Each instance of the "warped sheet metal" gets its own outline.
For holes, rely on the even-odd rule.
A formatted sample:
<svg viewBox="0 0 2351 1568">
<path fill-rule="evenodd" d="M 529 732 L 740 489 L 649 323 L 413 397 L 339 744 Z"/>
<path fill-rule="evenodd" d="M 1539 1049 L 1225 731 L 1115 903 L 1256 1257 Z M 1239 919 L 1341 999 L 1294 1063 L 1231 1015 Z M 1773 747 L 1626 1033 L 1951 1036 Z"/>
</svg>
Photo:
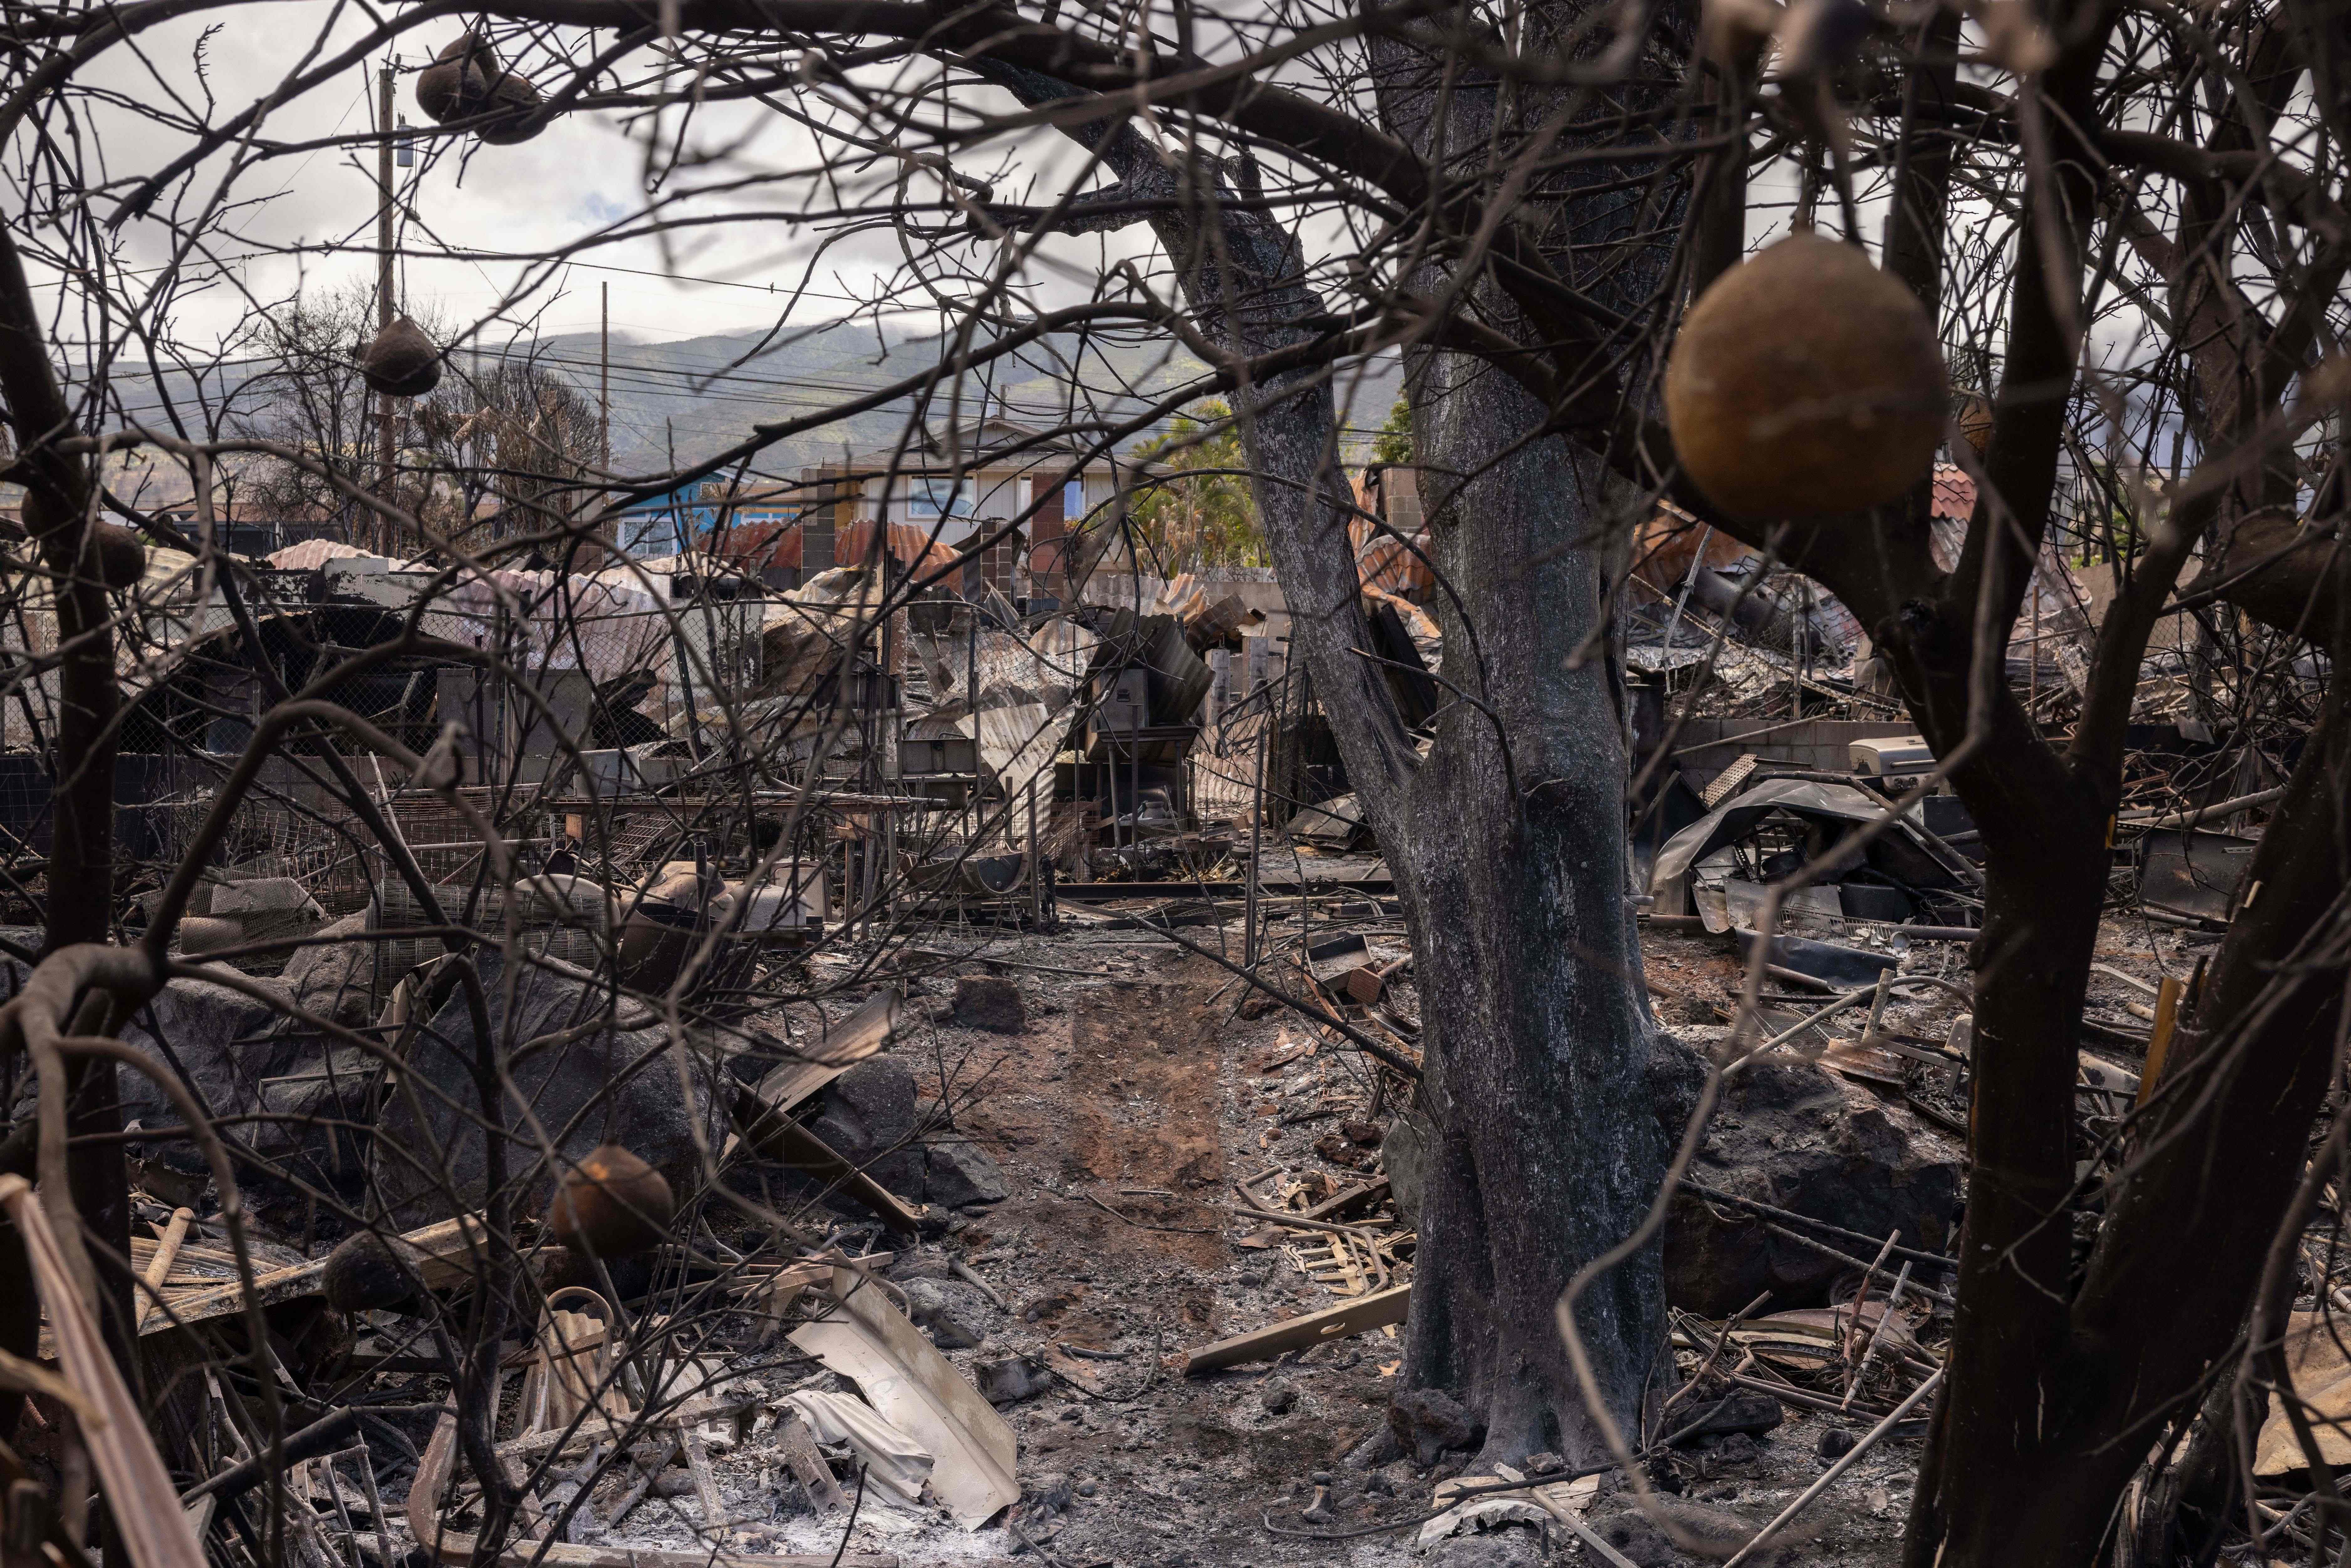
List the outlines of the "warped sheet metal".
<svg viewBox="0 0 2351 1568">
<path fill-rule="evenodd" d="M 984 768 L 995 778 L 1007 800 L 1019 801 L 1032 782 L 1050 768 L 1066 729 L 1066 717 L 1051 713 L 1040 703 L 1027 703 L 1008 706 L 983 708 L 977 715 L 979 757 Z"/>
<path fill-rule="evenodd" d="M 973 716 L 979 761 L 1008 800 L 1017 800 L 1040 775 L 1047 776 L 1069 727 L 1071 704 L 1082 684 L 1099 642 L 1094 632 L 1059 616 L 1035 628 L 1026 638 L 1008 632 L 987 631 L 979 634 L 975 653 L 977 668 L 977 711 Z"/>
<path fill-rule="evenodd" d="M 1036 703 L 1058 713 L 1068 706 L 1085 679 L 1100 640 L 1095 632 L 1064 617 L 1055 617 L 1032 629 L 1025 637 L 1014 632 L 992 629 L 980 632 L 971 656 L 976 666 L 981 708 Z"/>
<path fill-rule="evenodd" d="M 2351 1354 L 2346 1354 L 2351 1329 L 2334 1313 L 2298 1311 L 2290 1315 L 2283 1347 L 2294 1396 L 2301 1400 L 2322 1457 L 2331 1468 L 2351 1463 Z M 2307 1469 L 2307 1458 L 2276 1392 L 2270 1396 L 2268 1414 L 2256 1440 L 2252 1469 L 2257 1477 L 2274 1478 Z"/>
<path fill-rule="evenodd" d="M 879 584 L 857 569 L 837 569 L 818 575 L 801 587 L 764 602 L 762 632 L 762 693 L 801 695 L 809 690 L 855 643 L 872 637 L 874 614 L 882 601 Z"/>
<path fill-rule="evenodd" d="M 866 1476 L 893 1494 L 909 1502 L 918 1500 L 923 1486 L 932 1479 L 935 1457 L 916 1439 L 880 1416 L 872 1406 L 842 1395 L 807 1389 L 788 1395 L 783 1402 L 803 1416 L 819 1443 L 850 1445 L 866 1461 Z"/>
<path fill-rule="evenodd" d="M 966 1530 L 976 1530 L 1019 1498 L 1016 1436 L 999 1415 L 870 1281 L 854 1270 L 836 1268 L 829 1290 L 833 1301 L 829 1315 L 792 1331 L 791 1343 L 853 1382 L 881 1416 L 928 1451 L 935 1460 L 930 1487 L 941 1504 Z"/>
<path fill-rule="evenodd" d="M 1799 779 L 1774 779 L 1739 793 L 1669 840 L 1659 851 L 1651 882 L 1657 915 L 1689 914 L 1687 882 L 1694 866 L 1718 851 L 1744 838 L 1772 810 L 1785 810 L 1800 816 L 1824 817 L 1858 824 L 1874 822 L 1887 813 L 1888 802 L 1857 787 Z M 1957 880 L 1964 877 L 1963 863 L 1928 841 L 1915 821 L 1916 805 L 1896 825 L 1908 844 Z"/>
<path fill-rule="evenodd" d="M 2140 900 L 2147 906 L 2187 918 L 2220 925 L 2233 917 L 2259 840 L 2194 828 L 2156 830 L 2146 834 L 2141 841 Z"/>
</svg>

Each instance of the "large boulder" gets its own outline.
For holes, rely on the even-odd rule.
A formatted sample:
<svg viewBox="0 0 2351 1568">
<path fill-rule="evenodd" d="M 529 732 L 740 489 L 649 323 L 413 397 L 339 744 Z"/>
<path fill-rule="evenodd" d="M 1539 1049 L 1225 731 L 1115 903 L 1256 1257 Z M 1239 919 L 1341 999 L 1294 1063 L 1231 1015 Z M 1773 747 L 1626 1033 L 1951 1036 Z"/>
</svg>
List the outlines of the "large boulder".
<svg viewBox="0 0 2351 1568">
<path fill-rule="evenodd" d="M 261 996 L 202 980 L 172 979 L 135 1016 L 122 1036 L 125 1041 L 185 1080 L 205 1109 L 214 1118 L 248 1115 L 260 1106 L 265 1082 L 297 1071 L 317 1058 L 320 1048 L 315 1035 L 289 1027 L 284 1010 L 293 999 L 279 981 L 247 979 L 245 983 Z M 123 1119 L 152 1128 L 180 1125 L 182 1118 L 160 1087 L 145 1074 L 126 1070 L 119 1074 Z"/>
<path fill-rule="evenodd" d="M 299 1006 L 313 1015 L 357 1029 L 371 1023 L 375 1016 L 376 944 L 364 940 L 368 916 L 363 910 L 328 924 L 315 934 L 320 944 L 297 949 L 283 970 L 282 980 Z"/>
<path fill-rule="evenodd" d="M 1898 1229 L 1905 1246 L 1938 1251 L 1947 1249 L 1960 1194 L 1961 1151 L 1905 1109 L 1806 1061 L 1782 1060 L 1757 1061 L 1730 1079 L 1689 1176 L 1699 1184 L 1880 1239 Z M 1850 1266 L 1767 1228 L 1762 1218 L 1732 1206 L 1709 1202 L 1685 1188 L 1675 1195 L 1664 1244 L 1667 1300 L 1682 1309 L 1716 1318 L 1736 1312 L 1768 1288 L 1776 1309 L 1820 1303 L 1836 1276 L 1855 1271 Z M 1832 1243 L 1844 1252 L 1871 1252 L 1865 1243 Z"/>
<path fill-rule="evenodd" d="M 682 1197 L 701 1186 L 700 1146 L 720 1147 L 726 1125 L 716 1053 L 675 1041 L 650 1011 L 624 1000 L 614 1016 L 611 993 L 585 977 L 528 964 L 514 977 L 510 1005 L 500 955 L 489 950 L 478 959 L 496 1049 L 505 1060 L 508 1082 L 502 1104 L 508 1195 L 519 1215 L 544 1211 L 562 1172 L 602 1143 L 619 1144 L 657 1169 Z M 473 1075 L 476 1034 L 463 991 L 455 989 L 413 1041 L 406 1063 L 414 1092 L 400 1087 L 388 1096 L 373 1145 L 371 1175 L 388 1222 L 405 1229 L 485 1202 L 486 1145 Z M 561 1157 L 549 1163 L 542 1139 L 551 1141 Z"/>
<path fill-rule="evenodd" d="M 808 1128 L 833 1150 L 895 1194 L 911 1201 L 924 1201 L 926 1186 L 925 1153 L 916 1139 L 922 1125 L 914 1076 L 908 1065 L 883 1054 L 858 1063 L 828 1085 L 819 1097 Z"/>
<path fill-rule="evenodd" d="M 317 1185 L 340 1186 L 363 1171 L 367 1148 L 387 1076 L 381 1058 L 359 1047 L 336 1047 L 298 1065 L 296 1071 L 264 1081 L 259 1087 L 256 1116 L 245 1134 L 245 1142 L 288 1173 Z"/>
<path fill-rule="evenodd" d="M 369 1111 L 357 1079 L 374 1071 L 374 1062 L 346 1058 L 336 1079 L 353 1092 L 350 1111 L 340 1118 L 315 1092 L 327 1057 L 319 1038 L 285 1017 L 292 998 L 279 982 L 248 977 L 244 983 L 259 995 L 203 980 L 176 978 L 134 1016 L 124 1040 L 186 1082 L 234 1149 L 251 1150 L 259 1159 L 239 1158 L 236 1178 L 248 1210 L 266 1227 L 289 1232 L 317 1218 L 313 1194 L 320 1188 L 357 1197 Z M 131 1150 L 152 1190 L 174 1192 L 179 1201 L 195 1201 L 210 1177 L 202 1152 L 184 1139 L 172 1137 Z M 153 1133 L 182 1125 L 182 1114 L 150 1076 L 127 1069 L 116 1074 L 125 1123 Z"/>
</svg>

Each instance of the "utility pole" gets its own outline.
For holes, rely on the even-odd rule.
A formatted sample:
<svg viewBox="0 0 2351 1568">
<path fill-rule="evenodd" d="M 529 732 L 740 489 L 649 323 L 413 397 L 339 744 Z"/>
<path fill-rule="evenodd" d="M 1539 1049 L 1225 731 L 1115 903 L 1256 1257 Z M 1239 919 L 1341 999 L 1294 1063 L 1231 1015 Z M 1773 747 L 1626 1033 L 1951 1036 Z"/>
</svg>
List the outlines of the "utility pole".
<svg viewBox="0 0 2351 1568">
<path fill-rule="evenodd" d="M 380 68 L 377 121 L 379 132 L 378 303 L 379 333 L 392 326 L 394 310 L 393 254 L 394 171 L 393 117 L 395 69 L 389 57 Z M 389 503 L 392 498 L 395 471 L 393 398 L 388 393 L 378 394 L 378 497 Z M 372 519 L 373 530 L 389 546 L 389 527 L 380 516 Z"/>
<path fill-rule="evenodd" d="M 611 455 L 610 441 L 611 407 L 610 401 L 609 319 L 609 279 L 600 283 L 601 301 L 600 326 L 600 475 L 609 480 L 611 469 Z M 601 530 L 608 543 L 611 542 L 616 529 L 611 524 Z"/>
</svg>

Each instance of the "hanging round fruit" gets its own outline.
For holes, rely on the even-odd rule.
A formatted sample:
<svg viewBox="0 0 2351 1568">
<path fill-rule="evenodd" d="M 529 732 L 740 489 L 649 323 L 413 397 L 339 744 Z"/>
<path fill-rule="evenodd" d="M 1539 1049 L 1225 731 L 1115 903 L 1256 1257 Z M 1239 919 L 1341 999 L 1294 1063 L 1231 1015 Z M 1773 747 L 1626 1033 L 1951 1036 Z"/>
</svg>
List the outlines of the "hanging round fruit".
<svg viewBox="0 0 2351 1568">
<path fill-rule="evenodd" d="M 137 531 L 120 525 L 100 521 L 91 524 L 91 538 L 98 578 L 109 589 L 126 591 L 138 585 L 144 578 L 146 564 L 145 548 Z"/>
<path fill-rule="evenodd" d="M 469 31 L 443 49 L 434 63 L 418 75 L 414 91 L 420 109 L 439 124 L 494 112 L 496 117 L 474 129 L 483 141 L 505 146 L 528 141 L 545 128 L 528 118 L 544 101 L 528 78 L 504 68 L 486 39 Z"/>
<path fill-rule="evenodd" d="M 1995 413 L 1992 402 L 1981 393 L 1974 391 L 1965 391 L 1959 393 L 1959 407 L 1956 417 L 1963 438 L 1980 458 L 1988 450 L 1994 427 Z"/>
<path fill-rule="evenodd" d="M 1667 368 L 1664 391 L 1667 421 L 1682 467 L 1709 499 L 1731 515 L 1761 520 L 1851 514 L 1893 500 L 1929 474 L 1949 412 L 1943 364 L 1932 320 L 1907 287 L 1875 267 L 1859 248 L 1803 231 L 1779 241 L 1719 278 L 1686 314 Z"/>
<path fill-rule="evenodd" d="M 542 131 L 545 123 L 532 120 L 530 115 L 542 102 L 541 96 L 528 78 L 512 71 L 499 71 L 491 78 L 485 109 L 497 111 L 496 116 L 476 129 L 475 134 L 483 142 L 499 145 L 511 145 L 528 141 Z"/>
<path fill-rule="evenodd" d="M 500 69 L 487 46 L 477 35 L 467 31 L 439 52 L 434 63 L 418 74 L 413 91 L 419 109 L 438 124 L 480 113 L 488 104 L 489 78 Z"/>
<path fill-rule="evenodd" d="M 401 397 L 420 397 L 431 392 L 441 379 L 441 353 L 418 325 L 403 314 L 381 329 L 360 355 L 360 365 L 365 383 L 376 392 Z"/>
</svg>

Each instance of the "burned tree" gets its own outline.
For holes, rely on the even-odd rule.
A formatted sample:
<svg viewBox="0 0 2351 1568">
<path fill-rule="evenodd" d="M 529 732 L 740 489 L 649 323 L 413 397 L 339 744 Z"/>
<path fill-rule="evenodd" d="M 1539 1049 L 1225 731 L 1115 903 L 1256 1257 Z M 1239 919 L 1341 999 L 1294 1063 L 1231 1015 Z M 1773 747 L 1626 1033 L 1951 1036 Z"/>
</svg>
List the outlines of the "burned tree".
<svg viewBox="0 0 2351 1568">
<path fill-rule="evenodd" d="M 419 465 L 428 475 L 446 476 L 441 493 L 423 496 L 417 508 L 437 528 L 460 541 L 481 526 L 486 513 L 492 530 L 540 532 L 589 502 L 589 467 L 601 460 L 597 410 L 569 377 L 525 359 L 512 363 L 503 360 L 446 380 L 433 396 L 417 403 L 414 415 Z"/>
<path fill-rule="evenodd" d="M 360 361 L 374 329 L 372 291 L 353 287 L 311 292 L 256 316 L 246 329 L 237 383 L 226 398 L 229 433 L 295 448 L 304 461 L 259 461 L 229 475 L 228 495 L 251 510 L 281 518 L 332 518 L 347 523 L 357 512 L 349 493 L 371 481 L 381 465 L 379 406 L 362 376 Z"/>
<path fill-rule="evenodd" d="M 29 281 L 2 276 L 0 355 L 27 529 L 57 586 L 57 837 L 47 864 L 50 950 L 10 1016 L 28 1051 L 115 1030 L 165 982 L 201 863 L 280 741 L 316 759 L 340 829 L 380 861 L 376 909 L 443 946 L 403 998 L 402 1072 L 438 1096 L 434 1143 L 466 1155 L 412 1177 L 479 1203 L 493 1241 L 462 1338 L 443 1349 L 494 1548 L 520 1503 L 499 1469 L 490 1417 L 507 1284 L 535 1275 L 506 1160 L 545 1180 L 579 1152 L 506 1112 L 516 1052 L 571 1030 L 603 1043 L 653 1034 L 693 1082 L 741 1039 L 738 980 L 714 923 L 736 919 L 778 867 L 797 874 L 805 807 L 859 793 L 807 765 L 846 737 L 862 784 L 902 739 L 993 747 L 988 770 L 1009 780 L 942 871 L 940 883 L 1025 877 L 1039 907 L 1039 835 L 1006 827 L 1058 754 L 984 722 L 1013 705 L 1050 709 L 1094 673 L 993 608 L 930 597 L 1048 518 L 1118 526 L 1137 486 L 1090 494 L 1084 467 L 1210 395 L 1226 399 L 1314 701 L 1398 881 L 1429 1031 L 1406 1142 L 1417 1145 L 1422 1250 L 1403 1382 L 1462 1396 L 1495 1460 L 1627 1458 L 1662 1361 L 1662 1130 L 1624 831 L 1627 766 L 1611 614 L 1626 538 L 1662 501 L 1828 590 L 1859 620 L 1982 835 L 1970 1176 L 1951 1364 L 1910 1523 L 1917 1564 L 2094 1561 L 2151 1444 L 2227 1440 L 2210 1389 L 2278 1360 L 2298 1222 L 2335 1166 L 2307 1162 L 2339 1072 L 2343 774 L 2341 29 L 2306 8 L 2001 1 L 1912 14 L 1824 0 L 1783 10 L 1535 5 L 1205 16 L 1187 7 L 1065 16 L 1059 6 L 509 0 L 476 33 L 434 6 L 375 25 L 244 107 L 175 128 L 189 145 L 78 204 L 41 280 L 112 306 L 107 235 L 151 235 L 195 267 L 225 221 L 194 193 L 295 153 L 259 131 L 369 51 L 399 42 L 434 56 L 417 84 L 427 160 L 495 157 L 564 116 L 605 116 L 639 141 L 651 199 L 632 232 L 789 224 L 812 257 L 886 231 L 904 264 L 872 304 L 920 298 L 944 314 L 918 364 L 648 475 L 591 475 L 581 453 L 583 407 L 504 403 L 427 425 L 419 485 L 375 494 L 323 443 L 133 416 L 106 363 L 70 399 Z M 102 958 L 113 913 L 105 791 L 117 691 L 110 506 L 151 538 L 208 548 L 108 496 L 101 449 L 141 445 L 184 466 L 201 515 L 220 465 L 257 456 L 437 558 L 413 567 L 495 607 L 471 643 L 440 635 L 430 594 L 371 622 L 363 647 L 310 638 L 298 684 L 226 569 L 223 612 L 245 640 L 235 678 L 175 698 L 238 735 L 211 758 L 222 814 L 159 887 L 145 940 Z M 2328 695 L 2303 741 L 2241 905 L 2125 1134 L 2078 1148 L 2069 1109 L 2088 967 L 2107 892 L 2126 724 L 2156 621 L 2185 611 L 2289 660 L 2313 649 Z M 562 735 L 550 771 L 498 789 L 632 769 L 650 790 L 707 786 L 632 895 L 674 915 L 532 883 L 475 796 L 486 719 L 407 746 L 319 685 L 430 657 L 503 684 L 501 725 Z M 672 497 L 794 507 L 800 569 L 868 525 L 772 628 L 778 678 L 747 697 L 716 599 L 636 606 L 676 649 L 662 681 L 669 727 L 634 753 L 611 708 L 634 707 L 642 649 L 590 651 L 580 598 L 643 592 L 610 531 L 632 507 Z M 1434 716 L 1402 702 L 1350 533 L 1367 519 L 1342 472 L 1370 367 L 1399 359 L 1443 643 Z M 2037 719 L 2005 674 L 2043 557 L 2092 535 L 2118 565 L 2118 591 L 2062 735 Z M 38 141 L 49 123 L 120 86 L 120 45 L 189 7 L 27 14 L 6 131 Z M 482 841 L 454 909 L 346 748 L 387 759 Z M 625 939 L 597 946 L 562 1019 L 500 979 L 548 902 Z M 903 800 L 862 792 L 841 882 L 862 937 L 896 921 L 894 824 Z M 670 196 L 739 149 L 696 116 L 806 136 L 810 162 L 759 166 L 716 215 Z M 885 409 L 900 423 L 872 460 L 795 476 L 774 455 Z M 865 742 L 917 635 L 942 733 Z M 1707 345 L 1775 345 L 1802 374 L 1769 367 L 1721 399 L 1676 395 Z M 933 553 L 980 470 L 1009 449 L 1029 466 L 968 548 Z M 788 1228 L 721 1179 L 709 1127 L 674 1128 L 678 1185 Z M 990 434 L 1008 386 L 1041 374 L 1058 388 L 1057 429 Z M 28 152 L 12 222 L 21 249 L 75 183 Z M 99 1144 L 77 1151 L 76 1203 L 102 1242 L 121 1175 Z M 1931 461 L 1939 436 L 1974 510 L 1938 556 Z M 2082 522 L 2075 486 L 2144 491 L 2138 527 Z M 1792 461 L 1801 434 L 1816 468 L 1742 482 L 1719 449 Z M 931 528 L 852 514 L 913 479 Z M 122 335 L 156 361 L 191 354 L 141 308 Z M 579 817 L 591 863 L 623 865 L 610 814 Z M 1579 1357 L 1551 1331 L 1570 1280 Z M 464 534 L 492 493 L 516 527 Z M 88 1131 L 109 1126 L 100 1092 L 73 1105 Z"/>
</svg>

